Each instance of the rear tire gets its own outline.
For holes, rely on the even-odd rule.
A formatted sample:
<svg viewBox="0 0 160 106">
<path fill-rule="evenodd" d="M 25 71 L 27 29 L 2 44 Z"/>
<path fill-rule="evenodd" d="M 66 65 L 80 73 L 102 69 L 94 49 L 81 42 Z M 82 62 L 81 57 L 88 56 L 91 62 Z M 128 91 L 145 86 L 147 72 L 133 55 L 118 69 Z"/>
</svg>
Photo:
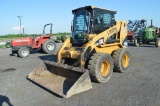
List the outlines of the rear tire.
<svg viewBox="0 0 160 106">
<path fill-rule="evenodd" d="M 43 51 L 49 54 L 53 54 L 56 48 L 56 45 L 54 41 L 49 39 L 50 40 L 48 40 L 42 44 L 42 47 Z"/>
<path fill-rule="evenodd" d="M 155 46 L 158 47 L 160 47 L 160 38 L 158 37 L 157 37 L 155 42 Z"/>
<path fill-rule="evenodd" d="M 30 53 L 30 49 L 26 47 L 21 47 L 18 51 L 18 56 L 22 58 L 28 57 Z"/>
<path fill-rule="evenodd" d="M 131 39 L 130 42 L 133 42 L 133 39 Z"/>
<path fill-rule="evenodd" d="M 130 54 L 130 52 L 126 49 L 122 48 L 118 48 L 120 49 L 115 50 L 112 56 L 114 61 L 114 71 L 118 72 L 122 72 L 120 73 L 128 71 L 128 70 L 130 63 L 130 59 L 131 61 L 130 57 L 131 59 Z"/>
<path fill-rule="evenodd" d="M 137 48 L 139 45 L 139 43 L 137 39 L 134 39 L 134 44 Z"/>
<path fill-rule="evenodd" d="M 112 57 L 108 54 L 100 53 L 96 53 L 92 56 L 91 57 L 89 61 L 88 67 L 91 78 L 93 81 L 103 83 L 107 82 L 110 78 L 113 72 L 113 61 Z"/>
<path fill-rule="evenodd" d="M 142 44 L 146 44 L 146 41 L 142 41 Z"/>
</svg>

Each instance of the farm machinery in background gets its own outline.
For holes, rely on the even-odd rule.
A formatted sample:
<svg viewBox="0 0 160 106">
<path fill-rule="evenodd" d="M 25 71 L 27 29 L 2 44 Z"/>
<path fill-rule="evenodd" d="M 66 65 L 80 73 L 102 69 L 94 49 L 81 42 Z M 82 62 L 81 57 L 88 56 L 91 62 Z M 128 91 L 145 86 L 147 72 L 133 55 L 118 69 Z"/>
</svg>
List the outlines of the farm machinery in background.
<svg viewBox="0 0 160 106">
<path fill-rule="evenodd" d="M 67 36 L 63 35 L 59 36 L 54 36 L 51 38 L 55 41 L 53 42 L 60 43 L 64 42 L 67 38 Z"/>
<path fill-rule="evenodd" d="M 7 41 L 5 45 L 6 48 L 10 48 L 11 46 L 11 42 L 9 41 Z"/>
<path fill-rule="evenodd" d="M 35 36 L 33 35 L 29 37 L 22 38 L 16 39 L 12 39 L 11 42 L 11 48 L 12 54 L 18 54 L 18 56 L 22 58 L 30 56 L 29 55 L 31 50 L 40 50 L 45 52 L 49 54 L 53 54 L 56 48 L 56 46 L 55 42 L 51 39 L 52 29 L 52 23 L 48 24 L 47 24 L 44 26 L 43 33 L 44 34 L 40 35 Z M 50 26 L 50 34 L 45 34 L 45 30 L 46 26 Z"/>
<path fill-rule="evenodd" d="M 129 20 L 127 25 L 128 29 L 127 28 L 128 32 L 127 35 L 127 39 L 131 41 L 131 43 L 134 39 L 134 41 L 138 39 L 139 39 L 139 38 L 142 34 L 143 31 L 146 27 L 146 20 L 144 19 L 140 20 L 133 20 L 135 21 Z"/>
<path fill-rule="evenodd" d="M 141 38 L 142 44 L 150 44 L 150 42 L 155 42 L 155 46 L 158 47 L 160 47 L 160 29 L 159 28 L 152 25 L 152 19 L 151 21 L 151 25 L 143 30 L 142 37 Z"/>
<path fill-rule="evenodd" d="M 127 36 L 130 41 L 134 40 L 134 44 L 135 46 L 139 46 L 141 43 L 142 41 L 142 44 L 150 44 L 150 42 L 155 42 L 155 46 L 158 47 L 160 46 L 160 29 L 157 27 L 153 26 L 152 21 L 151 19 L 151 25 L 147 27 L 146 28 L 147 23 L 146 25 L 146 20 L 142 19 L 143 20 L 137 20 L 133 21 L 129 20 L 127 25 L 128 27 L 128 36 Z"/>
</svg>

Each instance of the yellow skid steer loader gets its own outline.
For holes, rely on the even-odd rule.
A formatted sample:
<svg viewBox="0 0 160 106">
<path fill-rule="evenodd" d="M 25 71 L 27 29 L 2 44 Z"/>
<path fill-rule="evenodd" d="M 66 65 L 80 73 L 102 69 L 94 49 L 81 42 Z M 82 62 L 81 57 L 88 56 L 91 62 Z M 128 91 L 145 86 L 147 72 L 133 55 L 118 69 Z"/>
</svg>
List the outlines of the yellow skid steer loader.
<svg viewBox="0 0 160 106">
<path fill-rule="evenodd" d="M 109 10 L 96 7 L 92 6 L 86 6 L 73 10 L 72 12 L 74 16 L 73 21 L 71 28 L 72 32 L 72 37 L 65 40 L 62 46 L 59 50 L 57 54 L 57 62 L 46 61 L 38 67 L 28 75 L 28 79 L 29 79 L 42 86 L 59 95 L 66 98 L 70 97 L 75 94 L 88 90 L 92 88 L 91 80 L 96 82 L 103 83 L 107 82 L 110 78 L 112 74 L 113 70 L 120 72 L 125 72 L 128 70 L 130 62 L 130 54 L 125 45 L 127 44 L 126 40 L 127 30 L 126 21 L 115 21 L 115 17 L 116 11 Z"/>
</svg>

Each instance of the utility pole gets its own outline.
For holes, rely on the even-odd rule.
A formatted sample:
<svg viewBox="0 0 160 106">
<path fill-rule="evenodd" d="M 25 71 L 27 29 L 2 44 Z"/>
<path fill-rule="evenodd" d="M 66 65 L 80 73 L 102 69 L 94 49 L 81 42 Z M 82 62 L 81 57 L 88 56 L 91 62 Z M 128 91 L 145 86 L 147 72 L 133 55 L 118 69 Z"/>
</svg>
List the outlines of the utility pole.
<svg viewBox="0 0 160 106">
<path fill-rule="evenodd" d="M 21 20 L 23 16 L 16 16 L 19 18 L 20 22 L 20 36 L 21 34 Z"/>
<path fill-rule="evenodd" d="M 23 36 L 25 33 L 24 26 L 23 28 L 22 26 Z"/>
</svg>

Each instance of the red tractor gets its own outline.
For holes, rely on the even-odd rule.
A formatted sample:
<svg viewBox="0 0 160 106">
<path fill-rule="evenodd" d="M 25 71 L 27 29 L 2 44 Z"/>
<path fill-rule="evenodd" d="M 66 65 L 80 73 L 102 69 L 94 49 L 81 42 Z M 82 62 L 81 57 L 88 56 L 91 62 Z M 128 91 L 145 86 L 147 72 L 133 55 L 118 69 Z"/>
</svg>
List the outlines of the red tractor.
<svg viewBox="0 0 160 106">
<path fill-rule="evenodd" d="M 130 40 L 131 43 L 135 38 L 134 33 L 128 30 L 127 35 L 127 40 Z"/>
<path fill-rule="evenodd" d="M 12 54 L 18 54 L 18 56 L 22 58 L 30 56 L 29 55 L 31 50 L 41 50 L 49 54 L 53 54 L 56 48 L 56 45 L 54 41 L 52 39 L 51 41 L 52 27 L 52 23 L 48 24 L 47 24 L 44 26 L 43 33 L 42 35 L 34 36 L 35 35 L 25 38 L 15 39 L 11 40 L 11 48 Z M 47 26 L 50 25 L 50 34 L 46 35 L 45 32 L 45 27 Z"/>
</svg>

